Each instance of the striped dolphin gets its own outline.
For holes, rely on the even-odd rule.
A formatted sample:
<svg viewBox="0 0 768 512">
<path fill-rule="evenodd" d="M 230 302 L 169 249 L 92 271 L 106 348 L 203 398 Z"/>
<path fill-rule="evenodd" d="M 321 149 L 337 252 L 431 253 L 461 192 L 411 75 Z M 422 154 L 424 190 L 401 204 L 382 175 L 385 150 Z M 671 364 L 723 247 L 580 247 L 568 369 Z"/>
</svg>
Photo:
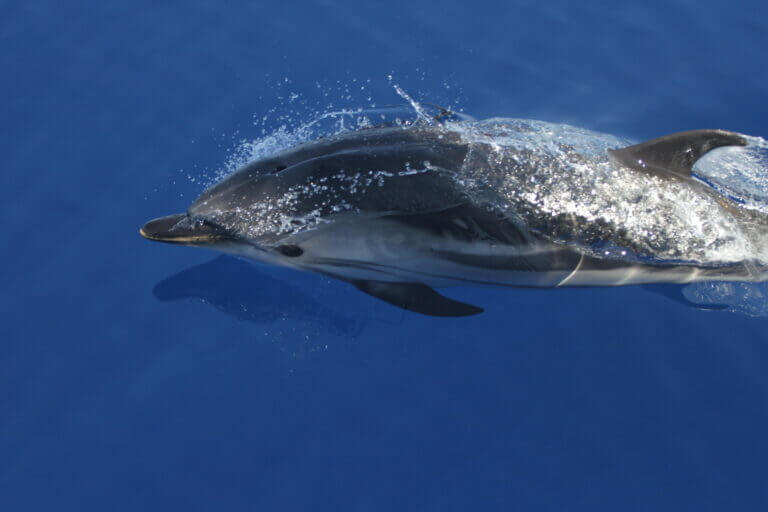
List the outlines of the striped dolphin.
<svg viewBox="0 0 768 512">
<path fill-rule="evenodd" d="M 360 290 L 399 307 L 427 315 L 461 316 L 479 313 L 483 309 L 439 295 L 433 288 L 457 285 L 489 285 L 533 287 L 598 286 L 667 282 L 678 283 L 712 280 L 755 281 L 767 279 L 764 255 L 768 256 L 768 230 L 764 215 L 691 175 L 694 163 L 714 148 L 747 145 L 745 136 L 721 130 L 701 130 L 677 133 L 632 146 L 621 139 L 571 127 L 535 121 L 494 119 L 487 120 L 372 127 L 317 139 L 251 162 L 208 189 L 182 213 L 151 220 L 139 232 L 150 240 L 212 248 L 263 262 L 314 272 L 350 282 Z"/>
</svg>

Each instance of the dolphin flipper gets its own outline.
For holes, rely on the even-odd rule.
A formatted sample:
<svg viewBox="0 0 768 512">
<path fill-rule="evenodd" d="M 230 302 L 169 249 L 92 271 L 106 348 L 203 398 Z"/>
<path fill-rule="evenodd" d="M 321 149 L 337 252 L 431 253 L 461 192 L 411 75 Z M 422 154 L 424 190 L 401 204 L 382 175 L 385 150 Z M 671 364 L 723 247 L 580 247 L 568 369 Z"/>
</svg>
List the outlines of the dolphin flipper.
<svg viewBox="0 0 768 512">
<path fill-rule="evenodd" d="M 439 294 L 432 288 L 423 284 L 402 282 L 388 282 L 364 280 L 352 282 L 359 290 L 379 299 L 406 310 L 432 316 L 449 317 L 468 316 L 484 312 L 482 308 L 450 299 Z"/>
<path fill-rule="evenodd" d="M 748 142 L 742 135 L 723 130 L 695 130 L 672 134 L 620 149 L 609 150 L 609 154 L 623 165 L 636 170 L 647 171 L 662 176 L 671 174 L 681 177 L 689 177 L 692 172 L 692 167 L 698 159 L 713 149 L 725 146 L 745 146 Z"/>
</svg>

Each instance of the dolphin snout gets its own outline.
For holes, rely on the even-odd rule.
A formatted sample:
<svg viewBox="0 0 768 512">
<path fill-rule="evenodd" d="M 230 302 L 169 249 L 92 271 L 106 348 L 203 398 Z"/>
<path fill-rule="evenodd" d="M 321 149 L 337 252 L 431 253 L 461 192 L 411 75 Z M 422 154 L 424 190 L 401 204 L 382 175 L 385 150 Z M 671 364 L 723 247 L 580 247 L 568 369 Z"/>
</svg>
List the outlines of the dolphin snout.
<svg viewBox="0 0 768 512">
<path fill-rule="evenodd" d="M 212 243 L 232 238 L 231 234 L 221 227 L 201 219 L 193 218 L 186 214 L 176 214 L 154 219 L 146 223 L 139 231 L 142 237 L 152 240 L 168 243 L 198 245 Z"/>
<path fill-rule="evenodd" d="M 173 227 L 186 218 L 186 214 L 175 214 L 173 215 L 167 216 L 151 220 L 144 225 L 139 231 L 142 237 L 152 240 L 163 241 L 170 241 L 169 239 L 173 237 Z"/>
</svg>

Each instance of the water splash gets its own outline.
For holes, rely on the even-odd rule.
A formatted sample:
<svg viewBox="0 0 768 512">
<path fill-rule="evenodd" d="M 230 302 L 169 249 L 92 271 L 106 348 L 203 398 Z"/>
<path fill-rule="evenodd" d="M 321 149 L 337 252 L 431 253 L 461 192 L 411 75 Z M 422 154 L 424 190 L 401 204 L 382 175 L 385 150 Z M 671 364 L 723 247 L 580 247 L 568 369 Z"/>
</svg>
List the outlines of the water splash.
<svg viewBox="0 0 768 512">
<path fill-rule="evenodd" d="M 393 86 L 398 95 L 407 101 L 411 106 L 416 113 L 420 121 L 424 122 L 426 124 L 430 125 L 435 123 L 434 118 L 428 115 L 420 103 L 417 102 L 409 95 L 397 84 L 393 84 Z"/>
<path fill-rule="evenodd" d="M 469 116 L 459 112 L 455 98 L 445 107 L 419 102 L 401 86 L 393 82 L 394 78 L 390 74 L 387 78 L 395 94 L 408 103 L 402 104 L 377 105 L 370 90 L 371 80 L 353 79 L 347 82 L 337 81 L 334 85 L 315 83 L 319 95 L 313 100 L 291 90 L 291 81 L 287 78 L 282 78 L 276 82 L 278 104 L 262 114 L 254 115 L 254 125 L 261 128 L 261 137 L 254 139 L 243 139 L 236 142 L 223 166 L 206 172 L 196 178 L 188 177 L 189 181 L 207 188 L 231 174 L 247 163 L 312 140 L 375 126 L 400 126 L 407 127 L 416 124 L 431 126 L 458 121 L 474 120 Z M 367 107 L 351 106 L 343 107 L 339 104 L 355 104 L 367 103 Z M 445 90 L 451 90 L 449 82 L 444 82 Z M 456 88 L 456 94 L 460 94 L 460 88 Z"/>
</svg>

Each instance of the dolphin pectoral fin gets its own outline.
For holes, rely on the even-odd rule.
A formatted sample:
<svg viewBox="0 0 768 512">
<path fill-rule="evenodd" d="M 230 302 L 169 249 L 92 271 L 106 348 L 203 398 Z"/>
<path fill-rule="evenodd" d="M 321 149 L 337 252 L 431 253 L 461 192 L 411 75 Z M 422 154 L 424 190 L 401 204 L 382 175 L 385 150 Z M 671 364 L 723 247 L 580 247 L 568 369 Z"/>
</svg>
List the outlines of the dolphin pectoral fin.
<svg viewBox="0 0 768 512">
<path fill-rule="evenodd" d="M 691 176 L 693 166 L 698 159 L 713 149 L 726 146 L 744 146 L 748 143 L 744 137 L 736 133 L 723 130 L 696 130 L 672 134 L 635 145 L 629 146 L 621 149 L 609 150 L 609 154 L 621 164 L 632 169 L 649 172 L 660 176 L 672 175 L 687 177 Z"/>
<path fill-rule="evenodd" d="M 361 291 L 400 308 L 430 316 L 453 317 L 474 315 L 483 312 L 482 308 L 450 299 L 441 295 L 430 287 L 423 284 L 402 282 L 389 282 L 361 280 L 351 282 Z"/>
</svg>

